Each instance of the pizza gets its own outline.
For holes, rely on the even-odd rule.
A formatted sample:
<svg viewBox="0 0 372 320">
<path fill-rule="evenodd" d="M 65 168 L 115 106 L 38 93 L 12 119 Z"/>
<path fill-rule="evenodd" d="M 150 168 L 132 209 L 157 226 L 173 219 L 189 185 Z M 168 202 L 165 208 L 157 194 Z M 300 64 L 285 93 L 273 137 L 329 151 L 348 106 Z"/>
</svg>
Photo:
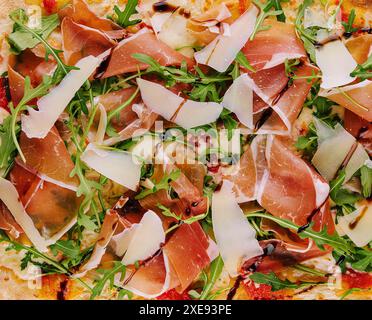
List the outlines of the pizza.
<svg viewBox="0 0 372 320">
<path fill-rule="evenodd" d="M 42 299 L 275 300 L 320 300 L 371 299 L 372 277 L 372 31 L 372 2 L 368 0 L 127 0 L 0 0 L 0 299 Z"/>
</svg>

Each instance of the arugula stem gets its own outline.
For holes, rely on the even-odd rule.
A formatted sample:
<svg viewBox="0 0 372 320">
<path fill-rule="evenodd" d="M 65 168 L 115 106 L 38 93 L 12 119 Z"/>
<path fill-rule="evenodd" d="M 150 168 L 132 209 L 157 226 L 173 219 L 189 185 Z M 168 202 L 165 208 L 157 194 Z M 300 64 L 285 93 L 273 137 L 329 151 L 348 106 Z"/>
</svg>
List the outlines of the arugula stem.
<svg viewBox="0 0 372 320">
<path fill-rule="evenodd" d="M 50 265 L 54 267 L 58 270 L 63 274 L 67 274 L 70 278 L 73 274 L 66 268 L 53 259 L 35 249 L 31 247 L 26 246 L 20 243 L 12 241 L 12 240 L 4 238 L 0 240 L 5 241 L 31 253 L 37 257 L 38 257 L 43 260 Z M 86 282 L 79 278 L 72 278 L 70 279 L 76 280 L 81 284 L 87 289 L 92 292 L 92 289 Z"/>
<path fill-rule="evenodd" d="M 340 237 L 340 241 L 334 239 L 330 236 L 326 237 L 319 232 L 314 231 L 308 228 L 302 231 L 298 234 L 304 236 L 304 237 L 312 239 L 316 242 L 318 241 L 321 242 L 323 241 L 334 248 L 335 251 L 348 255 L 351 251 L 347 244 L 342 242 Z M 273 221 L 282 227 L 293 230 L 298 232 L 300 227 L 288 220 L 279 218 L 266 213 L 254 212 L 256 213 L 250 213 L 245 215 L 247 218 L 256 217 L 264 218 Z"/>
<path fill-rule="evenodd" d="M 113 117 L 120 113 L 123 109 L 130 105 L 136 97 L 139 92 L 139 88 L 137 86 L 137 88 L 133 94 L 132 94 L 130 98 L 121 105 L 114 110 L 110 111 L 108 114 L 107 118 L 107 122 L 109 123 Z"/>
</svg>

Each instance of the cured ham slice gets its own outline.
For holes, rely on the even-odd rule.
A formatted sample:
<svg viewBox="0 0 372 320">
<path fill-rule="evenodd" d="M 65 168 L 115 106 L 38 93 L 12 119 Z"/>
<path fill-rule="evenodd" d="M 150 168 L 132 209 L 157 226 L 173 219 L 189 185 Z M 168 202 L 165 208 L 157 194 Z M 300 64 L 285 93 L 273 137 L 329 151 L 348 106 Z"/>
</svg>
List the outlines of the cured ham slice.
<svg viewBox="0 0 372 320">
<path fill-rule="evenodd" d="M 299 157 L 292 152 L 281 139 L 277 137 L 269 136 L 267 141 L 266 150 L 266 155 L 268 170 L 265 174 L 261 187 L 262 192 L 258 200 L 261 206 L 265 208 L 270 213 L 281 218 L 288 219 L 300 226 L 305 225 L 309 216 L 317 209 L 322 206 L 328 196 L 329 188 L 328 184 L 311 168 Z"/>
<path fill-rule="evenodd" d="M 332 248 L 327 245 L 323 246 L 325 250 L 322 250 L 315 245 L 312 240 L 304 239 L 300 239 L 296 234 L 281 227 L 276 224 L 266 220 L 263 220 L 261 227 L 265 230 L 269 230 L 274 232 L 277 239 L 280 239 L 270 243 L 275 246 L 273 252 L 269 255 L 264 257 L 257 265 L 257 271 L 262 272 L 267 272 L 279 270 L 285 267 L 300 263 L 307 260 L 325 255 L 331 252 Z M 335 231 L 335 225 L 331 214 L 329 201 L 328 200 L 312 218 L 314 223 L 312 227 L 314 231 L 318 232 L 326 228 L 328 234 L 332 235 Z M 261 246 L 266 247 L 271 241 L 260 241 Z M 253 263 L 251 260 L 246 266 Z"/>
<path fill-rule="evenodd" d="M 190 67 L 192 65 L 192 61 L 178 52 L 172 49 L 156 38 L 156 37 L 152 32 L 147 29 L 143 29 L 136 34 L 128 38 L 121 41 L 113 51 L 106 71 L 101 78 L 106 78 L 117 75 L 147 69 L 149 65 L 140 62 L 131 56 L 140 53 L 148 55 L 164 66 L 174 65 L 175 66 L 180 66 L 183 61 L 187 62 Z"/>
<path fill-rule="evenodd" d="M 126 284 L 120 284 L 119 277 L 116 277 L 116 283 L 124 288 L 129 290 L 138 295 L 144 297 L 148 299 L 155 298 L 160 295 L 167 291 L 171 288 L 171 282 L 173 283 L 171 276 L 171 272 L 169 262 L 167 256 L 164 254 L 159 254 L 139 268 L 138 270 L 132 269 L 127 270 L 127 274 L 130 276 L 123 282 Z"/>
<path fill-rule="evenodd" d="M 372 151 L 372 124 L 358 116 L 352 112 L 346 109 L 344 116 L 344 125 L 345 129 L 355 137 L 364 147 L 371 157 Z"/>
<path fill-rule="evenodd" d="M 371 122 L 372 120 L 372 81 L 365 80 L 359 83 L 339 88 L 328 90 L 322 90 L 319 95 L 327 98 L 332 101 L 333 101 L 360 116 L 361 118 Z"/>
<path fill-rule="evenodd" d="M 130 99 L 135 92 L 135 87 L 131 87 L 111 92 L 100 96 L 95 99 L 95 103 L 100 104 L 104 107 L 107 113 L 117 108 L 123 104 Z M 119 113 L 118 117 L 113 117 L 111 121 L 112 126 L 118 131 L 120 131 L 135 121 L 138 117 L 136 112 L 132 110 L 133 105 L 140 102 L 140 98 L 138 94 L 129 105 L 128 105 Z"/>
<path fill-rule="evenodd" d="M 69 177 L 74 167 L 73 162 L 67 149 L 56 128 L 54 126 L 44 139 L 32 138 L 28 138 L 24 132 L 21 132 L 20 139 L 20 146 L 25 158 L 25 163 L 20 159 L 17 160 L 19 164 L 32 172 L 34 172 L 44 180 L 49 181 L 75 191 L 78 184 L 78 179 L 75 177 Z"/>
<path fill-rule="evenodd" d="M 62 236 L 76 221 L 76 215 L 80 204 L 80 200 L 76 196 L 75 192 L 46 181 L 35 179 L 30 188 L 24 196 L 25 208 L 26 211 L 33 221 L 35 226 L 44 238 L 49 239 L 57 235 Z M 69 228 L 66 230 L 66 225 Z"/>
<path fill-rule="evenodd" d="M 117 212 L 113 210 L 107 210 L 98 238 L 98 240 L 95 245 L 92 254 L 87 262 L 79 268 L 78 274 L 74 274 L 74 277 L 78 278 L 83 276 L 89 271 L 99 266 L 100 262 L 106 251 L 106 249 L 110 242 L 118 226 L 119 222 L 119 218 Z"/>
<path fill-rule="evenodd" d="M 243 48 L 242 51 L 245 55 L 250 63 L 256 70 L 267 69 L 283 64 L 286 59 L 292 59 L 306 57 L 306 52 L 301 41 L 300 41 L 296 35 L 294 26 L 291 24 L 281 22 L 272 20 L 263 24 L 272 26 L 268 30 L 264 30 L 257 33 L 252 41 L 248 41 Z"/>
<path fill-rule="evenodd" d="M 195 53 L 194 56 L 195 60 L 200 64 L 204 64 L 209 66 L 220 72 L 225 72 L 229 66 L 234 60 L 239 52 L 252 34 L 258 13 L 257 7 L 253 6 L 244 13 L 235 21 L 229 26 L 230 34 L 228 35 L 220 35 L 201 50 Z"/>
<path fill-rule="evenodd" d="M 22 202 L 24 203 L 26 202 L 22 199 L 30 188 L 35 179 L 39 179 L 38 178 L 35 174 L 21 166 L 16 162 L 9 175 L 10 180 L 15 187 L 20 197 Z"/>
<path fill-rule="evenodd" d="M 8 69 L 8 73 L 9 87 L 13 104 L 16 106 L 22 100 L 24 93 L 25 76 L 30 77 L 31 85 L 35 87 L 41 83 L 44 75 L 51 74 L 54 70 L 55 66 L 55 62 L 51 59 L 45 62 L 44 58 L 37 57 L 32 51 L 27 50 L 18 56 L 11 56 L 9 60 Z"/>
<path fill-rule="evenodd" d="M 107 50 L 112 48 L 115 44 L 106 34 L 98 30 L 76 23 L 71 18 L 67 17 L 62 21 L 61 29 L 63 42 L 62 44 L 65 61 L 68 65 L 74 65 L 81 59 L 90 55 L 94 56 L 98 56 Z"/>
<path fill-rule="evenodd" d="M 71 6 L 67 6 L 59 11 L 59 14 L 62 18 L 67 16 L 77 23 L 85 25 L 89 27 L 104 31 L 108 31 L 109 32 L 115 30 L 119 30 L 120 26 L 117 25 L 111 20 L 99 17 L 94 13 L 90 9 L 88 5 L 82 0 L 73 0 Z"/>
<path fill-rule="evenodd" d="M 14 185 L 27 213 L 35 219 L 35 227 L 44 229 L 46 238 L 52 237 L 52 234 L 60 234 L 56 231 L 62 230 L 73 222 L 82 199 L 77 198 L 75 191 L 70 190 L 41 179 L 28 170 L 21 166 L 16 164 L 10 172 L 10 178 L 13 185 Z"/>
<path fill-rule="evenodd" d="M 23 233 L 23 230 L 15 220 L 11 213 L 2 201 L 0 201 L 0 229 L 9 232 L 9 233 L 12 237 L 16 238 L 20 237 L 18 236 Z"/>
<path fill-rule="evenodd" d="M 17 106 L 19 102 L 20 102 L 24 95 L 24 90 L 25 80 L 23 76 L 17 72 L 9 65 L 8 66 L 8 78 L 11 97 L 11 99 L 14 105 Z"/>
<path fill-rule="evenodd" d="M 240 159 L 239 163 L 234 167 L 229 170 L 233 171 L 224 175 L 224 179 L 232 182 L 234 186 L 233 189 L 237 199 L 238 203 L 250 201 L 255 199 L 256 193 L 256 182 L 257 178 L 256 173 L 256 166 L 254 157 L 251 146 L 248 146 L 247 150 L 243 154 Z"/>
<path fill-rule="evenodd" d="M 181 172 L 177 180 L 171 182 L 170 184 L 175 191 L 179 197 L 186 205 L 186 207 L 190 209 L 191 213 L 196 215 L 205 213 L 207 209 L 207 200 L 203 196 L 203 192 L 199 189 L 187 178 L 185 174 L 181 171 Z M 169 173 L 179 169 L 176 165 L 166 164 L 165 167 L 165 171 Z"/>
<path fill-rule="evenodd" d="M 347 41 L 345 45 L 357 63 L 360 64 L 364 63 L 367 59 L 371 53 L 372 39 L 372 35 L 370 34 L 365 34 L 358 36 Z"/>
<path fill-rule="evenodd" d="M 250 77 L 259 90 L 257 93 L 260 98 L 267 102 L 271 101 L 285 89 L 288 83 L 288 77 L 285 72 L 284 64 L 282 64 L 269 69 L 265 69 L 255 72 L 248 72 Z M 254 104 L 254 111 L 257 112 L 259 108 Z"/>
<path fill-rule="evenodd" d="M 181 286 L 180 290 L 183 291 L 191 284 L 202 270 L 210 263 L 210 259 L 206 250 L 204 241 L 200 239 L 200 233 L 195 234 L 194 227 L 188 224 L 182 224 L 170 238 L 163 248 L 163 252 L 168 256 L 170 264 L 171 264 L 180 282 Z"/>
<path fill-rule="evenodd" d="M 109 146 L 128 139 L 137 137 L 144 134 L 150 130 L 153 126 L 159 115 L 153 112 L 143 104 L 134 104 L 131 109 L 137 114 L 137 118 L 118 133 L 118 136 L 113 137 L 108 139 L 103 142 L 103 144 Z M 114 125 L 117 119 L 113 119 Z M 124 109 L 123 113 L 126 111 Z"/>
<path fill-rule="evenodd" d="M 312 81 L 310 81 L 305 77 L 312 76 L 317 69 L 307 65 L 303 65 L 296 70 L 295 74 L 298 78 L 294 80 L 292 85 L 285 91 L 277 102 L 273 105 L 271 107 L 274 111 L 267 121 L 259 128 L 257 132 L 258 134 L 273 133 L 285 135 L 285 134 L 289 134 L 293 123 L 296 119 L 301 111 L 304 103 L 312 85 Z"/>
</svg>

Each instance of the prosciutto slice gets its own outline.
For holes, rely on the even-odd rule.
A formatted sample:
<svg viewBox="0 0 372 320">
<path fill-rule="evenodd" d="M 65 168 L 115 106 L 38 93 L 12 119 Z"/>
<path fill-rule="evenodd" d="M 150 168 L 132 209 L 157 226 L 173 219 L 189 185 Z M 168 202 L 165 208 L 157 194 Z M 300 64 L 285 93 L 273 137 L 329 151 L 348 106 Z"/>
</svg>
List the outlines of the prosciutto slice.
<svg viewBox="0 0 372 320">
<path fill-rule="evenodd" d="M 305 225 L 309 216 L 317 209 L 321 207 L 328 197 L 329 187 L 327 183 L 310 167 L 299 157 L 292 152 L 281 138 L 278 137 L 268 136 L 266 147 L 266 151 L 267 169 L 260 187 L 262 192 L 258 200 L 261 206 L 265 208 L 270 213 L 278 217 L 290 220 L 300 226 Z"/>
<path fill-rule="evenodd" d="M 331 252 L 332 248 L 325 244 L 325 250 L 319 249 L 312 240 L 302 239 L 295 233 L 283 228 L 269 220 L 263 220 L 261 227 L 262 229 L 274 232 L 276 237 L 280 241 L 273 242 L 274 248 L 273 252 L 269 255 L 264 257 L 262 261 L 258 263 L 257 271 L 262 272 L 266 272 L 278 270 L 282 268 L 296 264 L 306 260 L 322 256 Z M 318 232 L 326 228 L 328 234 L 332 235 L 335 231 L 335 225 L 331 214 L 329 201 L 326 201 L 324 205 L 318 210 L 312 218 L 313 225 L 312 228 L 314 231 Z M 261 246 L 265 247 L 271 242 L 267 241 L 261 241 Z"/>
<path fill-rule="evenodd" d="M 16 190 L 26 212 L 31 219 L 36 229 L 47 245 L 54 243 L 57 240 L 76 223 L 76 215 L 82 199 L 77 198 L 75 192 L 57 185 L 41 179 L 29 171 L 16 164 L 10 172 L 10 179 Z"/>
<path fill-rule="evenodd" d="M 267 69 L 283 64 L 286 59 L 292 59 L 306 57 L 306 52 L 301 41 L 300 41 L 296 35 L 294 25 L 273 20 L 271 20 L 263 24 L 272 26 L 267 30 L 261 31 L 257 33 L 253 41 L 248 41 L 242 50 L 250 63 L 256 70 Z"/>
<path fill-rule="evenodd" d="M 103 106 L 107 113 L 117 108 L 123 104 L 130 99 L 135 92 L 135 87 L 131 87 L 111 92 L 100 96 L 95 99 L 95 103 L 100 104 Z M 136 112 L 132 110 L 133 105 L 140 102 L 140 98 L 138 93 L 131 103 L 124 108 L 119 114 L 118 117 L 113 117 L 111 121 L 112 126 L 118 131 L 120 131 L 135 121 L 138 117 Z"/>
<path fill-rule="evenodd" d="M 174 288 L 174 281 L 178 281 L 173 278 L 173 282 L 171 276 L 171 271 L 168 259 L 165 254 L 159 254 L 146 263 L 137 270 L 133 267 L 126 271 L 129 276 L 125 282 L 127 284 L 121 286 L 131 291 L 136 294 L 149 299 L 151 298 L 155 298 L 160 295 L 167 291 L 171 288 L 171 282 Z M 120 283 L 118 277 L 117 277 L 116 281 Z"/>
<path fill-rule="evenodd" d="M 290 133 L 293 122 L 295 121 L 302 109 L 304 103 L 312 85 L 312 81 L 309 81 L 306 77 L 311 76 L 315 73 L 317 73 L 317 69 L 308 65 L 303 65 L 296 70 L 295 75 L 300 78 L 294 80 L 291 86 L 286 90 L 284 92 L 278 101 L 271 106 L 274 112 L 272 114 L 268 119 L 257 131 L 258 134 L 273 133 L 285 135 Z"/>
<path fill-rule="evenodd" d="M 256 182 L 257 178 L 256 171 L 256 166 L 254 157 L 251 146 L 248 146 L 247 150 L 242 155 L 238 164 L 232 168 L 224 175 L 224 179 L 231 181 L 234 185 L 233 190 L 237 198 L 238 203 L 246 202 L 248 201 L 255 200 L 256 192 Z"/>
<path fill-rule="evenodd" d="M 26 162 L 25 163 L 19 158 L 17 158 L 17 162 L 26 169 L 36 174 L 44 180 L 58 184 L 63 187 L 75 190 L 78 184 L 78 179 L 75 177 L 70 177 L 70 174 L 74 167 L 74 166 L 69 153 L 65 145 L 56 128 L 54 126 L 44 139 L 32 138 L 28 138 L 24 132 L 21 132 L 20 139 L 20 146 L 25 157 Z"/>
<path fill-rule="evenodd" d="M 281 93 L 286 87 L 288 83 L 288 78 L 285 72 L 284 63 L 275 67 L 268 69 L 261 70 L 256 72 L 248 72 L 249 76 L 260 91 L 254 95 L 253 112 L 256 113 L 260 111 L 265 108 L 269 107 L 268 102 L 271 101 Z"/>
<path fill-rule="evenodd" d="M 95 13 L 92 12 L 87 4 L 82 0 L 73 0 L 71 5 L 67 6 L 59 11 L 59 14 L 62 18 L 67 16 L 77 23 L 93 28 L 103 31 L 107 31 L 109 32 L 115 30 L 121 30 L 120 26 L 116 25 L 112 20 L 107 19 L 98 17 Z"/>
<path fill-rule="evenodd" d="M 344 123 L 345 129 L 355 137 L 364 147 L 371 157 L 372 153 L 372 124 L 358 116 L 352 112 L 346 109 L 344 116 Z"/>
<path fill-rule="evenodd" d="M 15 220 L 11 213 L 2 201 L 0 201 L 0 229 L 9 232 L 10 235 L 15 238 L 18 238 L 20 234 L 24 233 L 22 229 L 19 225 Z"/>
<path fill-rule="evenodd" d="M 111 58 L 106 71 L 101 78 L 106 78 L 117 75 L 147 69 L 148 65 L 139 61 L 132 57 L 133 54 L 141 53 L 150 56 L 164 66 L 174 65 L 175 66 L 180 66 L 183 61 L 187 62 L 190 67 L 194 64 L 191 60 L 180 53 L 172 49 L 164 43 L 157 39 L 155 35 L 147 29 L 143 29 L 136 34 L 128 38 L 121 41 L 113 51 Z"/>
<path fill-rule="evenodd" d="M 202 270 L 211 262 L 207 252 L 207 239 L 199 224 L 196 222 L 191 225 L 187 224 L 182 224 L 170 238 L 163 249 L 164 253 L 168 256 L 170 263 L 174 269 L 175 273 L 176 273 L 181 285 L 180 290 L 183 291 L 191 284 Z"/>
<path fill-rule="evenodd" d="M 367 121 L 372 121 L 372 81 L 366 80 L 358 83 L 343 87 L 329 90 L 321 90 L 320 95 L 325 97 L 348 109 Z"/>
<path fill-rule="evenodd" d="M 98 56 L 107 50 L 112 48 L 115 44 L 106 34 L 98 30 L 77 23 L 67 16 L 63 21 L 61 26 L 62 38 L 63 43 L 62 44 L 65 61 L 69 65 L 74 65 L 81 59 L 90 55 Z"/>
<path fill-rule="evenodd" d="M 372 40 L 372 34 L 364 34 L 351 39 L 347 41 L 345 45 L 357 63 L 360 64 L 364 63 L 367 59 L 371 52 Z"/>
</svg>

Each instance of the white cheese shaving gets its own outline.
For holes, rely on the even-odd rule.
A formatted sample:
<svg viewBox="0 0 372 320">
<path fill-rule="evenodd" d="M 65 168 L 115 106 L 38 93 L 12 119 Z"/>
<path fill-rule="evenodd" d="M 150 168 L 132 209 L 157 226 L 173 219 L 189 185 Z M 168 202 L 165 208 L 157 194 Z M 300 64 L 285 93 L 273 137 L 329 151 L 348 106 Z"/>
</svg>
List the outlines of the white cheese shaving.
<svg viewBox="0 0 372 320">
<path fill-rule="evenodd" d="M 27 108 L 29 115 L 22 114 L 21 118 L 22 124 L 22 129 L 26 134 L 28 138 L 37 138 L 41 139 L 45 137 L 53 126 L 56 121 L 65 109 L 76 93 L 97 68 L 102 60 L 93 56 L 89 56 L 82 59 L 75 65 L 80 70 L 73 70 L 67 74 L 60 84 L 55 87 L 46 95 L 38 100 L 37 104 L 38 110 L 31 108 Z"/>
<path fill-rule="evenodd" d="M 123 257 L 128 248 L 131 241 L 136 231 L 139 226 L 139 224 L 133 224 L 130 228 L 126 228 L 125 230 L 118 234 L 112 237 L 110 244 L 110 246 L 118 257 Z"/>
<path fill-rule="evenodd" d="M 372 205 L 363 205 L 353 212 L 347 215 L 338 218 L 338 223 L 337 227 L 341 229 L 358 247 L 362 247 L 368 244 L 372 239 Z"/>
<path fill-rule="evenodd" d="M 355 142 L 355 138 L 349 133 L 338 123 L 333 131 L 332 137 L 331 135 L 321 143 L 318 148 L 311 161 L 314 166 L 327 181 L 332 180 L 335 176 L 339 168 L 343 162 L 350 151 L 352 147 Z"/>
<path fill-rule="evenodd" d="M 150 210 L 145 213 L 145 214 L 136 228 L 134 233 L 129 243 L 128 247 L 124 256 L 121 262 L 126 265 L 131 265 L 139 261 L 145 260 L 155 254 L 159 250 L 162 243 L 165 243 L 165 234 L 161 220 L 156 213 Z"/>
<path fill-rule="evenodd" d="M 349 160 L 345 168 L 345 177 L 344 184 L 348 181 L 350 180 L 354 173 L 358 170 L 363 166 L 365 162 L 369 160 L 369 156 L 368 154 L 362 145 L 358 143 L 357 147 L 353 153 L 353 154 Z"/>
<path fill-rule="evenodd" d="M 344 44 L 341 40 L 335 40 L 327 43 L 319 48 L 316 48 L 316 61 L 318 66 L 322 72 L 322 79 L 321 88 L 329 89 L 345 85 L 352 82 L 357 78 L 349 76 L 357 66 L 356 62 Z"/>
<path fill-rule="evenodd" d="M 241 123 L 251 129 L 255 128 L 254 127 L 253 120 L 253 92 L 252 87 L 249 82 L 252 80 L 246 75 L 248 74 L 243 74 L 234 80 L 233 84 L 229 88 L 226 92 L 223 98 L 222 105 L 227 109 L 235 113 Z"/>
<path fill-rule="evenodd" d="M 83 154 L 81 156 L 81 160 L 91 168 L 113 181 L 131 190 L 136 191 L 139 183 L 141 172 L 141 166 L 130 153 L 122 151 L 111 150 L 106 147 L 99 148 L 101 147 L 91 143 L 87 147 Z"/>
<path fill-rule="evenodd" d="M 212 203 L 212 219 L 213 229 L 219 250 L 225 266 L 231 277 L 235 277 L 239 274 L 239 270 L 244 262 L 248 259 L 262 254 L 263 251 L 255 237 L 256 235 L 255 231 L 248 221 L 245 217 L 235 198 L 233 191 L 233 184 L 224 179 L 221 190 L 213 194 Z"/>
<path fill-rule="evenodd" d="M 216 121 L 222 111 L 222 107 L 220 104 L 213 102 L 198 102 L 182 98 L 164 87 L 156 83 L 138 78 L 137 81 L 141 94 L 143 100 L 147 107 L 167 120 L 171 121 L 187 129 L 210 123 Z"/>
<path fill-rule="evenodd" d="M 22 228 L 29 239 L 38 250 L 45 253 L 48 249 L 47 247 L 53 244 L 65 234 L 76 222 L 76 218 L 72 219 L 66 226 L 57 233 L 50 238 L 46 239 L 42 237 L 40 233 L 35 226 L 31 218 L 27 213 L 24 208 L 20 200 L 18 193 L 16 189 L 11 182 L 1 177 L 0 178 L 0 199 L 5 205 L 11 213 L 16 221 Z"/>
<path fill-rule="evenodd" d="M 247 42 L 253 31 L 256 21 L 258 10 L 255 6 L 251 6 L 251 8 L 238 18 L 230 27 L 230 36 L 219 35 L 210 43 L 204 48 L 194 54 L 195 60 L 200 64 L 204 64 L 209 66 L 220 72 L 225 72 L 230 65 L 234 60 L 239 52 Z"/>
</svg>

